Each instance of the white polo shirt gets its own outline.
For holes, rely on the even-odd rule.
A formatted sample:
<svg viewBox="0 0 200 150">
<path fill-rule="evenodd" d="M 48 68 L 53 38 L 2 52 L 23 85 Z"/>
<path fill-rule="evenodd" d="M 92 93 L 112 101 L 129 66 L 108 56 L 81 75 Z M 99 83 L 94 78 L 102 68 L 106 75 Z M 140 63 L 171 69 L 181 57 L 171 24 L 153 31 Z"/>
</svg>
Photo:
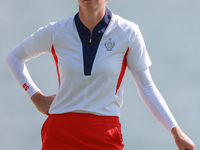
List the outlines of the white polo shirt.
<svg viewBox="0 0 200 150">
<path fill-rule="evenodd" d="M 124 74 L 127 65 L 130 71 L 137 71 L 149 67 L 151 63 L 148 53 L 147 53 L 143 38 L 137 25 L 118 16 L 113 14 L 107 9 L 104 17 L 101 21 L 95 28 L 91 40 L 89 30 L 81 23 L 78 14 L 74 16 L 61 20 L 39 29 L 38 31 L 27 38 L 23 42 L 23 44 L 26 54 L 33 58 L 43 53 L 52 53 L 54 57 L 57 69 L 59 82 L 59 89 L 51 105 L 49 112 L 51 114 L 56 114 L 70 112 L 88 112 L 99 115 L 112 116 L 120 116 L 123 99 L 123 94 Z"/>
</svg>

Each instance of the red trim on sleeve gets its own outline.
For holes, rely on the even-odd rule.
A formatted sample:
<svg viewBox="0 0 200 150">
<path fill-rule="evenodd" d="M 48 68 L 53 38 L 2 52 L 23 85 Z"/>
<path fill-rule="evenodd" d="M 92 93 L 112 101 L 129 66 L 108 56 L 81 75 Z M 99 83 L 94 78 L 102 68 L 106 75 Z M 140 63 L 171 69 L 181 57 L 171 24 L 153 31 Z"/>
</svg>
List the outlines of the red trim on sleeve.
<svg viewBox="0 0 200 150">
<path fill-rule="evenodd" d="M 120 74 L 118 81 L 116 90 L 115 94 L 116 94 L 120 86 L 125 73 L 126 67 L 127 65 L 126 60 L 126 56 L 129 50 L 129 48 L 128 48 L 125 54 L 122 62 L 122 66 Z"/>
<path fill-rule="evenodd" d="M 58 58 L 55 52 L 55 49 L 53 44 L 52 47 L 51 51 L 55 61 L 57 71 L 58 77 L 59 87 L 60 89 L 60 76 L 58 62 Z"/>
</svg>

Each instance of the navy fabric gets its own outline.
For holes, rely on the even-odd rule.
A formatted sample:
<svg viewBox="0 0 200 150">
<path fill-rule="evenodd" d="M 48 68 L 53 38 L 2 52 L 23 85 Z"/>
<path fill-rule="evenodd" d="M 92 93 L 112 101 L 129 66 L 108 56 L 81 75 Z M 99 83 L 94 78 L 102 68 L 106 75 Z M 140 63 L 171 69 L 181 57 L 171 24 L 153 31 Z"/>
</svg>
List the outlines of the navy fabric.
<svg viewBox="0 0 200 150">
<path fill-rule="evenodd" d="M 97 24 L 93 30 L 92 37 L 93 38 L 90 38 L 90 32 L 88 28 L 82 23 L 79 17 L 79 13 L 78 12 L 75 16 L 75 22 L 78 33 L 82 43 L 83 51 L 84 69 L 84 73 L 86 76 L 90 76 L 91 74 L 93 64 L 97 51 L 99 44 L 104 33 L 111 19 L 112 14 L 109 9 L 106 8 L 106 12 L 102 20 Z M 91 44 L 90 41 L 90 39 L 91 40 Z"/>
</svg>

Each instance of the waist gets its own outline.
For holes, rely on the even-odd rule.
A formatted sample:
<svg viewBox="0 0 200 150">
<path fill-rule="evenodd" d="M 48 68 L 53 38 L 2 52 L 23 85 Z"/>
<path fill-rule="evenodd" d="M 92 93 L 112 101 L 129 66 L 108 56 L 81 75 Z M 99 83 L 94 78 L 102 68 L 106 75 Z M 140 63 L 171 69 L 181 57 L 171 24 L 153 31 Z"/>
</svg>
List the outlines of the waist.
<svg viewBox="0 0 200 150">
<path fill-rule="evenodd" d="M 113 123 L 120 124 L 120 122 L 119 117 L 115 116 L 102 116 L 89 113 L 83 113 L 71 112 L 67 112 L 69 113 L 55 114 L 50 114 L 49 117 L 50 118 L 53 120 L 58 120 L 62 121 L 61 120 L 65 122 L 77 122 L 81 123 L 79 122 L 96 123 L 94 122 L 99 123 Z"/>
</svg>

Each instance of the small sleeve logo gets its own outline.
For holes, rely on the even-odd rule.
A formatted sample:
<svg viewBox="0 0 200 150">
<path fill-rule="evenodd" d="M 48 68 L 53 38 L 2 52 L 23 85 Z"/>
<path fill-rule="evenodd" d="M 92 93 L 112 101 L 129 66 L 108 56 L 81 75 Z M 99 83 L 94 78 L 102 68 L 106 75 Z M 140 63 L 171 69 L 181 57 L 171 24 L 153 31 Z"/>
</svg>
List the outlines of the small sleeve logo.
<svg viewBox="0 0 200 150">
<path fill-rule="evenodd" d="M 29 88 L 29 87 L 25 82 L 22 87 L 23 87 L 26 92 Z"/>
</svg>

